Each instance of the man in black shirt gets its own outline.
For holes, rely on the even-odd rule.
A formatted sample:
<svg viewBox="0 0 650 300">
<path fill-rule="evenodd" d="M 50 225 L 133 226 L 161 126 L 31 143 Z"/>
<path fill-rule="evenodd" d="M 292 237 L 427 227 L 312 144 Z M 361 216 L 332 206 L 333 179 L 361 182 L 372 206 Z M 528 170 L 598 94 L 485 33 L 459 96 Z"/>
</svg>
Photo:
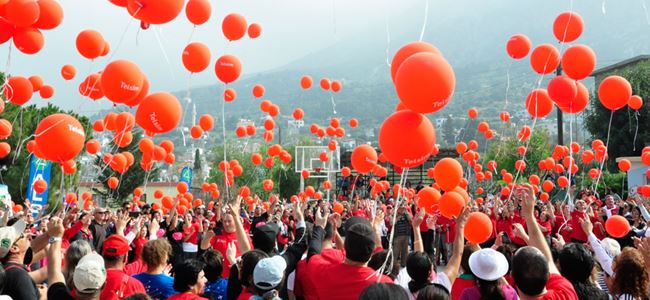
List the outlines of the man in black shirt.
<svg viewBox="0 0 650 300">
<path fill-rule="evenodd" d="M 107 233 L 109 227 L 108 222 L 106 222 L 108 214 L 106 208 L 98 207 L 94 209 L 93 220 L 90 226 L 90 230 L 92 234 L 93 238 L 92 244 L 95 250 L 101 250 L 103 245 L 104 240 L 106 239 Z"/>
<path fill-rule="evenodd" d="M 29 250 L 29 256 L 31 256 L 30 242 L 24 234 L 26 224 L 24 220 L 19 219 L 11 226 L 7 226 L 0 228 L 0 258 L 3 263 L 6 275 L 4 294 L 8 295 L 14 299 L 23 299 L 28 300 L 35 299 L 39 299 L 40 293 L 30 275 L 25 265 L 25 258 Z M 28 257 L 28 264 L 32 257 Z"/>
</svg>

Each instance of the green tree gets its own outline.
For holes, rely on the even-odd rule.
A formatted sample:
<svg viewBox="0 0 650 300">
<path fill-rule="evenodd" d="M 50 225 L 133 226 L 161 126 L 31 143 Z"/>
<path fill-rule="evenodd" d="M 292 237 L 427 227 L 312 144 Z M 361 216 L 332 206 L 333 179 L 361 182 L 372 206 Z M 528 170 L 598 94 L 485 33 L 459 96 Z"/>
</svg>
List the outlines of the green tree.
<svg viewBox="0 0 650 300">
<path fill-rule="evenodd" d="M 91 130 L 87 117 L 80 116 L 71 111 L 66 112 L 51 104 L 44 107 L 38 108 L 34 105 L 26 106 L 19 106 L 7 103 L 1 117 L 12 123 L 13 130 L 10 136 L 5 141 L 11 146 L 12 152 L 7 156 L 0 160 L 1 176 L 0 181 L 8 186 L 11 195 L 14 202 L 21 203 L 25 200 L 28 185 L 30 154 L 27 150 L 26 144 L 31 138 L 41 120 L 50 115 L 57 113 L 66 113 L 78 119 L 84 128 L 87 136 L 90 136 Z M 71 190 L 78 185 L 79 179 L 78 174 L 62 176 L 61 167 L 57 164 L 53 164 L 51 171 L 51 176 L 49 186 L 48 202 L 51 202 L 61 198 L 66 191 Z M 3 76 L 0 76 L 0 83 L 4 80 Z M 63 185 L 60 178 L 64 178 Z"/>
<path fill-rule="evenodd" d="M 650 132 L 646 129 L 650 127 L 650 110 L 646 104 L 637 112 L 626 107 L 613 112 L 605 108 L 595 96 L 592 96 L 591 103 L 589 108 L 586 113 L 586 128 L 594 138 L 600 139 L 604 142 L 609 141 L 608 153 L 609 158 L 607 166 L 610 171 L 615 171 L 616 167 L 615 158 L 626 156 L 640 156 L 643 147 L 650 141 Z M 622 76 L 628 80 L 632 86 L 634 94 L 641 96 L 644 99 L 650 99 L 650 62 L 646 61 L 616 73 Z M 611 130 L 610 127 L 610 117 L 611 119 Z"/>
<path fill-rule="evenodd" d="M 454 120 L 451 115 L 448 115 L 445 122 L 444 123 L 442 129 L 442 133 L 444 144 L 447 147 L 453 147 L 455 144 L 456 132 L 454 122 Z"/>
<path fill-rule="evenodd" d="M 490 145 L 485 161 L 493 160 L 497 162 L 497 169 L 506 169 L 506 171 L 516 174 L 515 165 L 516 161 L 521 159 L 521 155 L 517 151 L 520 146 L 527 146 L 525 161 L 527 166 L 525 170 L 520 174 L 520 178 L 526 178 L 531 174 L 539 172 L 538 162 L 550 156 L 549 132 L 543 129 L 536 129 L 531 135 L 529 142 L 521 142 L 515 138 L 505 138 Z"/>
<path fill-rule="evenodd" d="M 199 149 L 196 149 L 194 157 L 194 162 L 193 169 L 195 172 L 198 171 L 202 170 L 201 160 L 200 151 Z"/>
<path fill-rule="evenodd" d="M 124 173 L 120 174 L 104 163 L 102 157 L 98 155 L 95 158 L 94 162 L 96 166 L 101 166 L 102 170 L 98 176 L 97 181 L 101 182 L 103 189 L 95 188 L 92 190 L 97 194 L 101 195 L 107 200 L 107 204 L 112 207 L 118 207 L 130 200 L 130 196 L 135 188 L 142 186 L 146 180 L 150 180 L 157 177 L 159 173 L 159 168 L 154 165 L 150 171 L 146 171 L 138 164 L 142 159 L 142 154 L 138 147 L 140 141 L 142 136 L 142 130 L 136 127 L 133 131 L 133 140 L 127 147 L 119 148 L 113 141 L 109 144 L 108 149 L 118 149 L 110 152 L 115 153 L 130 152 L 134 157 L 134 164 Z M 119 185 L 114 191 L 108 187 L 108 179 L 113 176 L 119 179 Z"/>
</svg>

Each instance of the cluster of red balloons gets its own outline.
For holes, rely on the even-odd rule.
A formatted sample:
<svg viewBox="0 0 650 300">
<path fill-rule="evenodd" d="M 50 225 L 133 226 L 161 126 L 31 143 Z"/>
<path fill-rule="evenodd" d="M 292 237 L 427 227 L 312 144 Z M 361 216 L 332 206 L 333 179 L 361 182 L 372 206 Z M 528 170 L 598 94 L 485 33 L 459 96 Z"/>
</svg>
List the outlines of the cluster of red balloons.
<svg viewBox="0 0 650 300">
<path fill-rule="evenodd" d="M 63 18 L 63 10 L 60 4 L 55 0 L 11 0 L 3 2 L 0 6 L 0 45 L 12 39 L 14 44 L 19 51 L 29 55 L 37 53 L 44 47 L 45 40 L 41 30 L 50 30 L 59 26 Z"/>
<path fill-rule="evenodd" d="M 334 117 L 330 119 L 330 123 L 328 127 L 324 128 L 320 127 L 319 125 L 314 123 L 310 125 L 310 132 L 314 135 L 320 138 L 327 136 L 332 138 L 336 137 L 337 138 L 344 138 L 346 133 L 345 128 L 341 127 L 340 119 Z M 351 118 L 350 124 L 358 125 L 358 121 L 353 122 Z"/>
<path fill-rule="evenodd" d="M 93 29 L 85 29 L 78 34 L 75 41 L 77 52 L 78 50 L 79 54 L 88 59 L 93 60 L 99 57 L 106 56 L 110 51 L 110 46 L 108 42 L 104 39 L 100 32 Z"/>
<path fill-rule="evenodd" d="M 204 182 L 202 185 L 202 191 L 206 193 L 211 193 L 212 198 L 218 198 L 220 193 L 219 190 L 218 185 L 215 183 Z"/>
<path fill-rule="evenodd" d="M 245 125 L 238 126 L 235 131 L 236 135 L 238 138 L 242 138 L 248 136 L 253 136 L 256 134 L 256 130 L 257 130 L 254 124 L 252 122 Z"/>
<path fill-rule="evenodd" d="M 230 41 L 236 41 L 242 38 L 247 34 L 252 39 L 258 38 L 261 34 L 262 29 L 260 24 L 256 23 L 251 23 L 249 26 L 244 16 L 240 14 L 236 13 L 230 13 L 223 19 L 222 24 L 222 31 L 225 37 Z"/>
<path fill-rule="evenodd" d="M 143 170 L 148 171 L 153 167 L 154 162 L 159 162 L 163 161 L 168 164 L 172 165 L 175 161 L 174 148 L 174 144 L 169 140 L 163 140 L 159 145 L 155 145 L 151 139 L 147 138 L 144 138 L 139 141 L 138 147 L 142 154 L 142 158 L 140 163 Z"/>
<path fill-rule="evenodd" d="M 134 164 L 135 160 L 133 154 L 127 151 L 122 152 L 114 154 L 108 153 L 104 154 L 103 159 L 104 163 L 110 166 L 112 170 L 120 174 L 123 174 Z"/>
<path fill-rule="evenodd" d="M 28 102 L 32 97 L 34 93 L 38 92 L 42 99 L 48 99 L 52 97 L 54 93 L 54 88 L 50 85 L 45 84 L 41 76 L 34 75 L 27 78 L 20 76 L 11 76 L 7 81 L 3 88 L 3 94 L 8 101 L 16 105 L 22 105 Z"/>
<path fill-rule="evenodd" d="M 212 116 L 209 114 L 205 114 L 200 116 L 199 123 L 200 124 L 194 125 L 190 128 L 190 134 L 193 139 L 199 139 L 205 132 L 209 131 L 213 128 L 214 124 L 214 120 Z"/>
</svg>

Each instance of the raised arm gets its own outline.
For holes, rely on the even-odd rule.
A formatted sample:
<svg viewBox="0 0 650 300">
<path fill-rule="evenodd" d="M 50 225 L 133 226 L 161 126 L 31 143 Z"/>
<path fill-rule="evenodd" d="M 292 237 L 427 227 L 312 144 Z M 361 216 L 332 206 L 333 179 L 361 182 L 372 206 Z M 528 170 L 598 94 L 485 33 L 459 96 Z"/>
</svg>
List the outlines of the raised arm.
<svg viewBox="0 0 650 300">
<path fill-rule="evenodd" d="M 444 272 L 452 283 L 458 276 L 462 254 L 463 254 L 464 244 L 464 228 L 466 224 L 469 217 L 470 211 L 469 207 L 465 207 L 460 214 L 456 220 L 456 235 L 453 244 L 453 252 L 448 264 L 445 268 Z"/>
<path fill-rule="evenodd" d="M 48 284 L 52 285 L 56 283 L 61 282 L 65 283 L 65 279 L 61 270 L 61 264 L 62 259 L 61 250 L 61 243 L 64 230 L 63 223 L 61 219 L 57 217 L 52 217 L 48 224 L 48 235 L 53 238 L 48 251 L 47 276 Z"/>
<path fill-rule="evenodd" d="M 550 274 L 560 274 L 554 263 L 550 249 L 538 224 L 534 216 L 534 208 L 536 201 L 535 195 L 532 186 L 528 184 L 523 184 L 516 187 L 515 193 L 522 197 L 522 208 L 521 213 L 526 222 L 529 237 L 528 244 L 529 245 L 539 249 L 546 258 L 548 262 L 549 270 Z"/>
<path fill-rule="evenodd" d="M 251 245 L 242 223 L 241 218 L 239 214 L 241 206 L 242 197 L 238 195 L 234 204 L 228 204 L 232 216 L 234 221 L 236 230 L 238 245 L 241 255 L 251 250 Z"/>
<path fill-rule="evenodd" d="M 424 249 L 420 230 L 420 226 L 426 214 L 424 208 L 421 208 L 416 214 L 412 220 L 412 226 L 414 239 L 413 240 L 413 244 L 414 252 L 424 252 Z"/>
</svg>

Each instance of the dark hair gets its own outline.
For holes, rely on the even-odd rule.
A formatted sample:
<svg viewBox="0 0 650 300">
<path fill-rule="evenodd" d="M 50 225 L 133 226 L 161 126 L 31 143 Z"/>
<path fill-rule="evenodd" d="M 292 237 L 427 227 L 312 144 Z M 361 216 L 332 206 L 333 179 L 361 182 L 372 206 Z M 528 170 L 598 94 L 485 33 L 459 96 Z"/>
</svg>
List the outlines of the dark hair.
<svg viewBox="0 0 650 300">
<path fill-rule="evenodd" d="M 388 283 L 373 283 L 363 290 L 363 291 L 359 297 L 359 300 L 372 300 L 379 299 L 402 300 L 407 300 L 409 299 L 408 295 L 404 289 L 400 286 L 396 284 Z"/>
<path fill-rule="evenodd" d="M 608 295 L 592 283 L 591 284 L 590 276 L 593 270 L 595 263 L 591 253 L 583 244 L 577 243 L 571 243 L 564 246 L 559 253 L 559 259 L 561 274 L 564 277 L 572 283 L 577 295 L 581 299 L 606 299 Z"/>
<path fill-rule="evenodd" d="M 175 267 L 175 273 L 173 287 L 178 293 L 183 293 L 189 290 L 191 286 L 195 285 L 197 282 L 199 273 L 203 270 L 203 264 L 201 261 L 194 259 L 188 259 L 183 262 Z"/>
<path fill-rule="evenodd" d="M 360 223 L 352 225 L 348 230 L 347 235 L 344 243 L 344 247 L 346 252 L 346 258 L 355 262 L 368 262 L 372 254 L 375 247 L 374 234 L 375 236 L 374 230 L 367 224 Z"/>
<path fill-rule="evenodd" d="M 382 267 L 385 261 L 387 264 L 384 270 L 383 274 L 388 276 L 394 280 L 396 279 L 401 267 L 399 261 L 395 259 L 390 259 L 389 256 L 393 254 L 386 249 L 375 253 L 371 257 L 367 266 L 376 271 Z M 392 260 L 393 264 L 389 265 Z"/>
<path fill-rule="evenodd" d="M 254 286 L 252 282 L 254 269 L 257 264 L 261 259 L 269 257 L 267 253 L 256 249 L 255 249 L 245 253 L 241 257 L 241 266 L 239 270 L 240 278 L 240 282 L 245 286 Z"/>
<path fill-rule="evenodd" d="M 499 280 L 489 281 L 484 280 L 477 277 L 477 285 L 479 289 L 481 297 L 480 299 L 493 300 L 491 299 L 498 300 L 506 300 L 505 295 L 502 290 L 500 286 Z"/>
<path fill-rule="evenodd" d="M 511 244 L 506 244 L 499 246 L 496 250 L 504 255 L 508 263 L 508 273 L 509 275 L 512 270 L 512 261 L 514 254 L 516 250 L 516 247 Z"/>
<path fill-rule="evenodd" d="M 449 300 L 451 299 L 449 291 L 443 286 L 439 284 L 433 283 L 435 284 L 430 284 L 421 289 L 418 293 L 416 300 Z"/>
<path fill-rule="evenodd" d="M 547 260 L 538 249 L 528 246 L 519 249 L 515 254 L 512 260 L 512 276 L 518 289 L 527 296 L 538 296 L 544 289 L 549 277 L 549 269 Z"/>
<path fill-rule="evenodd" d="M 117 265 L 125 259 L 126 254 L 124 255 L 114 256 L 104 255 L 102 256 L 104 260 L 105 264 L 106 267 L 108 268 L 113 267 Z"/>
<path fill-rule="evenodd" d="M 124 300 L 151 300 L 152 298 L 145 294 L 139 293 L 135 293 L 137 294 L 133 294 L 123 299 Z"/>
<path fill-rule="evenodd" d="M 205 251 L 202 256 L 202 260 L 205 264 L 204 268 L 205 276 L 209 282 L 214 282 L 221 278 L 221 275 L 223 271 L 223 262 L 224 258 L 220 252 L 210 248 Z"/>
<path fill-rule="evenodd" d="M 646 290 L 650 281 L 647 273 L 645 269 L 644 259 L 640 251 L 634 248 L 627 247 L 622 250 L 620 255 L 616 257 L 615 262 L 614 275 L 612 287 L 610 290 L 615 297 L 624 294 L 628 294 L 635 298 L 640 298 L 645 299 L 647 294 Z"/>
<path fill-rule="evenodd" d="M 1 263 L 0 266 L 0 294 L 2 294 L 3 293 L 6 282 L 6 274 L 4 268 L 4 267 Z"/>
<path fill-rule="evenodd" d="M 430 282 L 429 280 L 433 265 L 427 253 L 417 251 L 419 252 L 412 252 L 407 256 L 406 265 L 407 272 L 411 279 L 411 280 L 408 284 L 409 290 L 411 293 L 415 293 L 424 287 Z"/>
<path fill-rule="evenodd" d="M 333 235 L 333 227 L 331 223 L 329 222 L 328 221 L 324 229 L 325 232 L 324 239 L 328 239 L 326 240 L 332 239 Z"/>
<path fill-rule="evenodd" d="M 464 273 L 474 275 L 469 266 L 469 258 L 471 254 L 478 250 L 476 245 L 474 244 L 467 244 L 464 246 L 463 253 L 461 259 L 460 265 Z"/>
</svg>

